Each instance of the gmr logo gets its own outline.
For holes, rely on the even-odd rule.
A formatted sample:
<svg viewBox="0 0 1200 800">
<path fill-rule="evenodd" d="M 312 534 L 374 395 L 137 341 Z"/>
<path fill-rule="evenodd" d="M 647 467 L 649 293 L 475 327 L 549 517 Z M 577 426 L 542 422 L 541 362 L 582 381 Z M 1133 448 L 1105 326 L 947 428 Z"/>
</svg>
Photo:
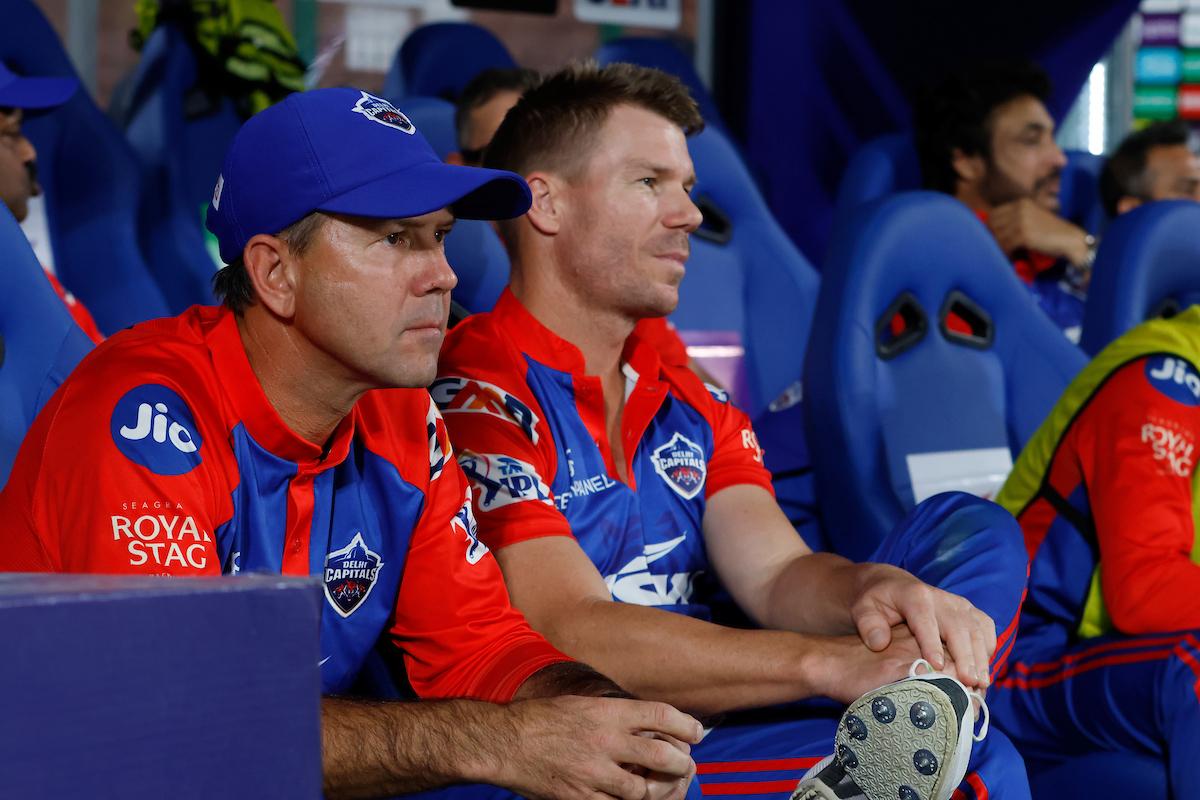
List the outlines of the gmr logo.
<svg viewBox="0 0 1200 800">
<path fill-rule="evenodd" d="M 114 443 L 125 456 L 136 463 L 159 475 L 181 475 L 201 464 L 200 450 L 202 443 L 189 408 L 179 395 L 167 387 L 156 384 L 146 384 L 130 390 L 116 404 L 111 419 L 110 428 Z"/>
<path fill-rule="evenodd" d="M 1169 397 L 1185 405 L 1200 405 L 1200 377 L 1189 363 L 1181 358 L 1166 356 L 1148 358 L 1146 365 L 1146 375 L 1158 390 Z"/>
</svg>

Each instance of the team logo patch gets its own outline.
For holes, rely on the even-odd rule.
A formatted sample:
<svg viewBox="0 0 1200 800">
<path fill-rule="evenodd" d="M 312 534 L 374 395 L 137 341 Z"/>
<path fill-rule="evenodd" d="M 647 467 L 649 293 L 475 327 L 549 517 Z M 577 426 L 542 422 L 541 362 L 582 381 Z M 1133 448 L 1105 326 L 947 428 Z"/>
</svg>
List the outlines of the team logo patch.
<svg viewBox="0 0 1200 800">
<path fill-rule="evenodd" d="M 519 425 L 534 445 L 538 442 L 537 426 L 539 419 L 527 405 L 509 392 L 491 383 L 459 377 L 447 377 L 435 381 L 430 387 L 430 394 L 443 414 L 460 413 L 483 413 Z"/>
<path fill-rule="evenodd" d="M 439 425 L 441 418 L 436 406 L 431 399 L 426 422 L 426 430 L 429 444 L 430 482 L 436 480 L 441 474 L 444 468 L 447 455 L 451 450 L 448 434 L 443 424 Z"/>
<path fill-rule="evenodd" d="M 415 126 L 407 117 L 388 101 L 360 90 L 361 96 L 352 110 L 363 115 L 369 119 L 380 124 L 403 132 L 410 135 L 416 132 Z"/>
<path fill-rule="evenodd" d="M 474 565 L 490 550 L 479 540 L 477 525 L 471 506 L 471 492 L 468 487 L 465 496 L 465 501 L 451 522 L 451 530 L 457 530 L 466 537 L 467 546 L 465 557 L 468 563 Z"/>
<path fill-rule="evenodd" d="M 1184 405 L 1191 406 L 1200 405 L 1200 374 L 1184 359 L 1171 356 L 1153 356 L 1147 359 L 1145 371 L 1148 380 L 1159 392 Z"/>
<path fill-rule="evenodd" d="M 707 470 L 704 452 L 698 445 L 676 432 L 668 443 L 657 448 L 652 452 L 651 459 L 656 471 L 678 495 L 690 500 L 695 497 L 704 486 Z"/>
<path fill-rule="evenodd" d="M 328 554 L 325 561 L 324 578 L 325 596 L 335 611 L 343 618 L 348 617 L 364 603 L 376 583 L 379 572 L 383 565 L 380 555 L 370 550 L 364 542 L 361 532 L 356 532 L 350 543 L 340 550 Z"/>
<path fill-rule="evenodd" d="M 538 501 L 550 504 L 550 489 L 543 481 L 533 466 L 521 460 L 506 455 L 464 453 L 459 460 L 460 465 L 479 493 L 479 506 L 482 511 L 488 511 L 518 502 Z"/>
<path fill-rule="evenodd" d="M 189 407 L 175 391 L 158 384 L 146 384 L 131 389 L 116 402 L 110 421 L 110 431 L 115 445 L 128 459 L 159 475 L 170 476 L 186 474 L 200 464 L 202 441 Z"/>
</svg>

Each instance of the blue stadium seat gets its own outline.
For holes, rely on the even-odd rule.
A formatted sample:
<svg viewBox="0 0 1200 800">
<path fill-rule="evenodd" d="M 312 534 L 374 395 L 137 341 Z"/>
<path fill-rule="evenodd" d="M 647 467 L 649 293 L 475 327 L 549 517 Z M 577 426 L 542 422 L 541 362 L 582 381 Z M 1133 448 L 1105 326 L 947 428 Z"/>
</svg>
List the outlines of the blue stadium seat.
<svg viewBox="0 0 1200 800">
<path fill-rule="evenodd" d="M 36 414 L 83 356 L 91 349 L 92 343 L 73 321 L 65 306 L 54 292 L 24 234 L 7 208 L 0 203 L 0 252 L 4 265 L 0 272 L 0 383 L 0 487 L 6 482 L 17 450 Z"/>
<path fill-rule="evenodd" d="M 777 223 L 731 142 L 719 129 L 710 127 L 687 140 L 698 179 L 693 195 L 706 219 L 693 238 L 686 276 L 680 288 L 680 306 L 670 318 L 678 330 L 724 330 L 738 332 L 745 348 L 747 391 L 741 405 L 753 418 L 800 376 L 818 284 L 817 274 Z"/>
<path fill-rule="evenodd" d="M 670 39 L 642 37 L 624 37 L 605 43 L 598 48 L 595 54 L 596 61 L 602 65 L 618 62 L 626 62 L 659 69 L 677 77 L 686 85 L 693 98 L 697 101 L 706 124 L 720 127 L 723 131 L 727 128 L 708 89 L 704 85 L 691 60 L 680 48 L 678 44 Z"/>
<path fill-rule="evenodd" d="M 388 96 L 387 99 L 394 103 L 413 123 L 433 148 L 438 157 L 445 160 L 450 153 L 458 149 L 455 125 L 455 104 L 449 101 L 438 97 L 418 96 L 399 97 Z"/>
<path fill-rule="evenodd" d="M 1110 224 L 1100 245 L 1085 310 L 1080 346 L 1088 353 L 1093 355 L 1129 329 L 1151 317 L 1171 314 L 1200 301 L 1200 203 L 1178 200 L 1146 204 L 1120 216 Z"/>
<path fill-rule="evenodd" d="M 411 32 L 401 44 L 384 82 L 383 95 L 388 98 L 422 95 L 454 100 L 474 77 L 485 69 L 515 67 L 516 63 L 500 40 L 487 29 L 471 23 L 444 22 L 424 25 Z"/>
<path fill-rule="evenodd" d="M 837 231 L 822 281 L 804 375 L 805 411 L 826 532 L 835 550 L 858 560 L 867 557 L 901 517 L 932 487 L 939 487 L 938 469 L 995 489 L 1008 470 L 994 460 L 1015 457 L 1086 359 L 1040 312 L 987 231 L 964 205 L 938 192 L 900 193 L 860 208 L 848 225 Z M 971 335 L 948 332 L 945 321 L 950 312 L 970 323 Z M 890 325 L 897 313 L 905 322 L 900 333 Z"/>
<path fill-rule="evenodd" d="M 68 102 L 55 110 L 29 117 L 23 128 L 38 151 L 39 179 L 46 191 L 45 206 L 56 271 L 63 284 L 88 307 L 102 331 L 109 334 L 134 323 L 168 313 L 167 303 L 150 273 L 139 249 L 137 218 L 141 193 L 139 167 L 129 145 L 83 89 Z M 75 77 L 75 72 L 52 27 L 31 0 L 10 0 L 5 4 L 4 25 L 0 26 L 0 58 L 19 74 Z"/>
<path fill-rule="evenodd" d="M 835 205 L 835 228 L 844 223 L 857 207 L 867 202 L 899 192 L 920 189 L 922 185 L 920 167 L 910 133 L 897 133 L 883 136 L 864 144 L 849 162 L 839 184 Z M 1067 163 L 1062 175 L 1060 198 L 1063 216 L 1091 232 L 1098 232 L 1103 228 L 1104 214 L 1099 198 L 1098 177 L 1104 159 L 1086 152 L 1066 151 Z"/>
<path fill-rule="evenodd" d="M 209 304 L 215 302 L 210 281 L 218 265 L 209 251 L 203 227 L 203 211 L 209 201 L 227 149 L 242 122 L 230 98 L 208 97 L 196 89 L 197 63 L 187 39 L 174 25 L 166 24 L 157 28 L 146 41 L 139 64 L 130 79 L 131 100 L 125 134 L 144 167 L 146 197 L 141 218 L 141 232 L 148 263 L 174 314 L 196 303 Z"/>
</svg>

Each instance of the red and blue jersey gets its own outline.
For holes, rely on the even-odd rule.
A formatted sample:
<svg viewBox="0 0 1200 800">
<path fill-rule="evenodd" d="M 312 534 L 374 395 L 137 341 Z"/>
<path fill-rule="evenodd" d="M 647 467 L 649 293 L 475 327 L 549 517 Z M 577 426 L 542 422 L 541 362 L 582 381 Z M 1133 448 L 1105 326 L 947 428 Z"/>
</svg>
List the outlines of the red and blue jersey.
<svg viewBox="0 0 1200 800">
<path fill-rule="evenodd" d="M 246 356 L 235 317 L 223 309 L 196 307 L 177 317 L 142 324 L 114 336 L 88 356 L 46 405 L 26 437 L 0 501 L 6 524 L 0 536 L 0 570 L 195 576 L 259 572 L 318 577 L 323 586 L 321 641 L 323 691 L 333 693 L 347 690 L 380 636 L 386 632 L 401 651 L 411 687 L 421 697 L 475 697 L 505 702 L 534 671 L 565 658 L 541 638 L 509 604 L 499 568 L 477 537 L 466 480 L 452 456 L 443 422 L 425 389 L 368 391 L 344 418 L 324 448 L 290 431 L 265 395 Z"/>
<path fill-rule="evenodd" d="M 707 499 L 728 486 L 748 483 L 772 490 L 750 422 L 719 390 L 707 388 L 687 367 L 663 365 L 656 348 L 636 330 L 627 342 L 623 356 L 627 395 L 621 422 L 627 484 L 620 479 L 606 431 L 604 397 L 599 377 L 587 375 L 581 351 L 540 324 L 507 289 L 491 312 L 470 317 L 449 334 L 440 359 L 439 377 L 430 388 L 460 452 L 459 462 L 472 483 L 482 539 L 493 549 L 542 536 L 573 536 L 603 576 L 615 600 L 659 607 L 701 618 L 711 618 L 716 579 L 707 557 L 701 526 Z"/>
</svg>

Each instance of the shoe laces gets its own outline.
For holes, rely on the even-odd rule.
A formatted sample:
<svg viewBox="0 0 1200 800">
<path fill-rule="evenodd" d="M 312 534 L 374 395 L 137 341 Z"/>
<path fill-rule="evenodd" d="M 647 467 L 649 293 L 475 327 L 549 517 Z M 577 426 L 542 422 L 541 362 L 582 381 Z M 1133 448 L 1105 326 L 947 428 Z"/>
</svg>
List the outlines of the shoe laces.
<svg viewBox="0 0 1200 800">
<path fill-rule="evenodd" d="M 967 689 L 963 686 L 964 691 L 970 699 L 977 705 L 978 713 L 972 728 L 972 735 L 975 742 L 981 742 L 987 735 L 990 723 L 990 713 L 983 692 L 977 689 Z M 909 671 L 909 677 L 914 678 L 931 675 L 946 677 L 951 677 L 936 671 L 928 661 L 922 658 L 918 658 L 911 665 Z M 922 665 L 928 671 L 922 674 L 918 671 Z M 982 725 L 977 724 L 982 717 Z M 955 679 L 961 687 L 963 685 Z"/>
</svg>

